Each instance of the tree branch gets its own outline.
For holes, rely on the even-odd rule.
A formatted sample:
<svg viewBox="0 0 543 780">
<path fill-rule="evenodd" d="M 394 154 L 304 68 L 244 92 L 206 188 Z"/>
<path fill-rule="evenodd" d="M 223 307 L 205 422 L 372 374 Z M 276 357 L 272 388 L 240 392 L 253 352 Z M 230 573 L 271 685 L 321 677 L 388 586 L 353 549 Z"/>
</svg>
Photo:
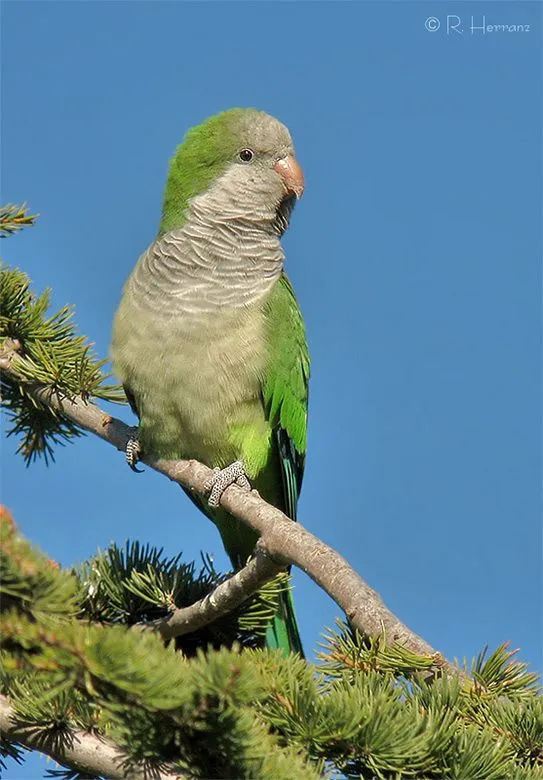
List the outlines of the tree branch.
<svg viewBox="0 0 543 780">
<path fill-rule="evenodd" d="M 240 570 L 220 584 L 208 595 L 188 607 L 175 609 L 170 615 L 145 624 L 139 623 L 134 626 L 135 629 L 151 629 L 159 631 L 162 637 L 166 640 L 195 631 L 238 607 L 267 582 L 283 571 L 285 567 L 277 564 L 270 558 L 262 548 L 259 540 L 256 547 L 254 555 L 248 563 Z"/>
<path fill-rule="evenodd" d="M 18 722 L 16 712 L 9 702 L 8 698 L 0 694 L 0 732 L 5 740 L 20 744 L 31 750 L 36 750 L 49 756 L 62 765 L 67 766 L 83 774 L 111 778 L 115 780 L 123 778 L 130 780 L 181 780 L 183 775 L 160 769 L 155 766 L 144 767 L 131 764 L 129 757 L 110 741 L 83 730 L 68 729 L 61 734 L 57 732 L 54 736 L 46 737 L 43 729 L 33 725 L 29 726 Z"/>
<path fill-rule="evenodd" d="M 225 489 L 220 501 L 222 507 L 261 535 L 260 547 L 280 568 L 292 563 L 305 571 L 343 610 L 354 628 L 365 634 L 385 633 L 388 642 L 398 642 L 419 655 L 433 656 L 435 667 L 458 673 L 457 669 L 423 639 L 402 623 L 385 605 L 378 594 L 366 584 L 341 555 L 309 532 L 299 523 L 294 523 L 279 510 L 263 501 L 256 491 L 246 492 L 235 484 Z M 13 380 L 24 385 L 25 391 L 38 401 L 60 412 L 86 430 L 93 433 L 123 452 L 133 430 L 121 421 L 105 413 L 95 405 L 77 397 L 72 398 L 62 397 L 56 390 L 26 381 L 22 381 L 13 364 L 16 354 L 12 344 L 6 344 L 7 348 L 0 352 L 0 371 Z M 193 630 L 232 608 L 248 597 L 277 572 L 257 559 L 231 578 L 234 584 L 230 594 L 225 583 L 201 601 L 179 612 L 157 626 L 163 635 L 173 636 Z M 204 485 L 213 473 L 208 467 L 194 460 L 149 460 L 142 458 L 147 465 L 198 496 L 206 495 Z"/>
</svg>

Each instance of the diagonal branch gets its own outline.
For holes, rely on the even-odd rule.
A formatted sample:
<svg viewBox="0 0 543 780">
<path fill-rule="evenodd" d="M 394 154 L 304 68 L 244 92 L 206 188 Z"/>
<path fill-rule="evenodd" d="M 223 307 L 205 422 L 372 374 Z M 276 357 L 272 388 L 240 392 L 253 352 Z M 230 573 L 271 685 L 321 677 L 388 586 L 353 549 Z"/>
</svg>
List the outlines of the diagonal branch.
<svg viewBox="0 0 543 780">
<path fill-rule="evenodd" d="M 284 566 L 279 565 L 272 560 L 262 548 L 259 542 L 251 559 L 243 568 L 221 583 L 210 593 L 190 606 L 173 610 L 169 616 L 143 624 L 139 623 L 134 626 L 135 629 L 150 629 L 157 630 L 165 640 L 193 632 L 240 606 L 266 583 L 284 570 Z"/>
<path fill-rule="evenodd" d="M 29 749 L 38 751 L 51 757 L 59 764 L 68 766 L 85 775 L 98 776 L 116 779 L 123 778 L 130 780 L 181 780 L 182 775 L 154 766 L 141 767 L 131 764 L 127 755 L 111 742 L 87 731 L 68 729 L 62 739 L 56 738 L 47 739 L 42 728 L 26 725 L 18 722 L 16 712 L 6 696 L 0 695 L 0 732 L 2 737 L 13 743 L 20 744 Z"/>
<path fill-rule="evenodd" d="M 457 669 L 423 639 L 406 626 L 387 608 L 378 594 L 366 584 L 341 555 L 309 532 L 299 523 L 294 523 L 279 510 L 263 501 L 256 491 L 248 492 L 233 484 L 222 493 L 220 506 L 260 534 L 260 549 L 280 567 L 293 564 L 305 571 L 343 610 L 354 628 L 361 633 L 370 635 L 385 632 L 388 643 L 396 642 L 421 655 L 433 657 L 435 667 L 458 673 Z M 265 582 L 278 572 L 268 563 L 251 563 L 232 578 L 234 591 L 229 592 L 225 582 L 200 602 L 175 613 L 156 628 L 172 637 L 193 630 L 238 606 L 244 599 L 238 600 L 238 586 L 242 587 L 241 595 L 247 598 Z M 62 413 L 83 428 L 93 433 L 123 452 L 133 430 L 121 421 L 105 413 L 97 406 L 78 397 L 69 398 L 36 383 L 24 381 L 25 391 L 38 401 Z M 205 482 L 214 474 L 208 467 L 194 460 L 147 460 L 142 461 L 191 492 L 200 496 L 206 495 Z M 12 380 L 21 383 L 21 378 L 13 365 L 16 354 L 9 346 L 0 355 L 0 371 Z"/>
</svg>

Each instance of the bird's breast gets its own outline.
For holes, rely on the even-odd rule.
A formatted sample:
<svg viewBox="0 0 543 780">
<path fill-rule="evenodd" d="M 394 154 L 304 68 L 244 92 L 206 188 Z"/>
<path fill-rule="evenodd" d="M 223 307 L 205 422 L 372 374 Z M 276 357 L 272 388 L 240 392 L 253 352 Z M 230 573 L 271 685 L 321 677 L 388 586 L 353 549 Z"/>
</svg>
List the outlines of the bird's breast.
<svg viewBox="0 0 543 780">
<path fill-rule="evenodd" d="M 264 317 L 259 307 L 253 306 L 236 310 L 220 309 L 212 315 L 189 316 L 185 313 L 164 318 L 143 307 L 129 322 L 121 307 L 115 324 L 112 353 L 116 372 L 134 393 L 140 414 L 144 448 L 151 449 L 162 457 L 178 457 L 195 458 L 211 464 L 236 459 L 239 455 L 232 444 L 232 429 L 265 422 L 261 394 L 267 356 Z"/>
</svg>

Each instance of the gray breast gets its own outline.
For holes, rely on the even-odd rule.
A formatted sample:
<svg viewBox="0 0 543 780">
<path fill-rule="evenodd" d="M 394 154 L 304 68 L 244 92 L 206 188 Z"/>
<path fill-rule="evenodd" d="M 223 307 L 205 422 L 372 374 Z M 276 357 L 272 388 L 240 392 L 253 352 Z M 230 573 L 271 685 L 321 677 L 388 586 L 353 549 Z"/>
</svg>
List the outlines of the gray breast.
<svg viewBox="0 0 543 780">
<path fill-rule="evenodd" d="M 186 221 L 182 227 L 159 237 L 141 257 L 129 282 L 130 293 L 138 298 L 141 303 L 152 308 L 159 308 L 163 314 L 184 314 L 197 316 L 215 311 L 222 307 L 237 309 L 251 305 L 269 291 L 282 272 L 284 256 L 280 242 L 280 234 L 285 225 L 277 223 L 277 210 L 272 204 L 268 207 L 235 201 L 229 191 L 238 185 L 233 173 L 226 172 L 214 186 L 204 194 L 192 199 L 188 208 Z M 282 215 L 283 223 L 289 215 Z"/>
</svg>

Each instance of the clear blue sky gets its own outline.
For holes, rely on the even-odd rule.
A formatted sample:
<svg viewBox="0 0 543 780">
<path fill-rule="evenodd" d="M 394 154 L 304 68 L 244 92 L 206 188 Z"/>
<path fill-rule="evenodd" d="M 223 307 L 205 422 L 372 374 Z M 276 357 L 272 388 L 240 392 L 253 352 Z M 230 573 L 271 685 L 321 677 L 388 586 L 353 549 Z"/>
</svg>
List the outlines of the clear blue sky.
<svg viewBox="0 0 543 780">
<path fill-rule="evenodd" d="M 29 273 L 37 290 L 52 286 L 55 304 L 75 303 L 77 323 L 103 356 L 107 354 L 111 322 L 125 277 L 157 231 L 167 161 L 186 129 L 220 110 L 237 105 L 264 108 L 290 126 L 306 177 L 306 192 L 285 239 L 287 266 L 305 315 L 312 357 L 309 451 L 300 511 L 301 523 L 343 553 L 399 617 L 449 657 L 472 656 L 507 639 L 535 669 L 541 670 L 541 75 L 541 7 L 538 3 L 442 2 L 419 2 L 244 2 L 3 2 L 3 51 L 2 200 L 26 201 L 42 215 L 37 226 L 2 244 L 5 258 Z M 132 475 L 119 452 L 87 437 L 57 452 L 57 464 L 24 469 L 11 440 L 3 444 L 3 494 L 23 532 L 65 566 L 82 560 L 110 542 L 136 538 L 194 558 L 205 549 L 227 566 L 218 534 L 173 484 L 151 472 Z M 303 638 L 309 651 L 339 611 L 304 575 L 297 574 L 295 596 Z M 527 24 L 530 31 L 469 30 L 472 25 Z M 9 771 L 8 778 L 37 777 L 38 763 Z"/>
</svg>

